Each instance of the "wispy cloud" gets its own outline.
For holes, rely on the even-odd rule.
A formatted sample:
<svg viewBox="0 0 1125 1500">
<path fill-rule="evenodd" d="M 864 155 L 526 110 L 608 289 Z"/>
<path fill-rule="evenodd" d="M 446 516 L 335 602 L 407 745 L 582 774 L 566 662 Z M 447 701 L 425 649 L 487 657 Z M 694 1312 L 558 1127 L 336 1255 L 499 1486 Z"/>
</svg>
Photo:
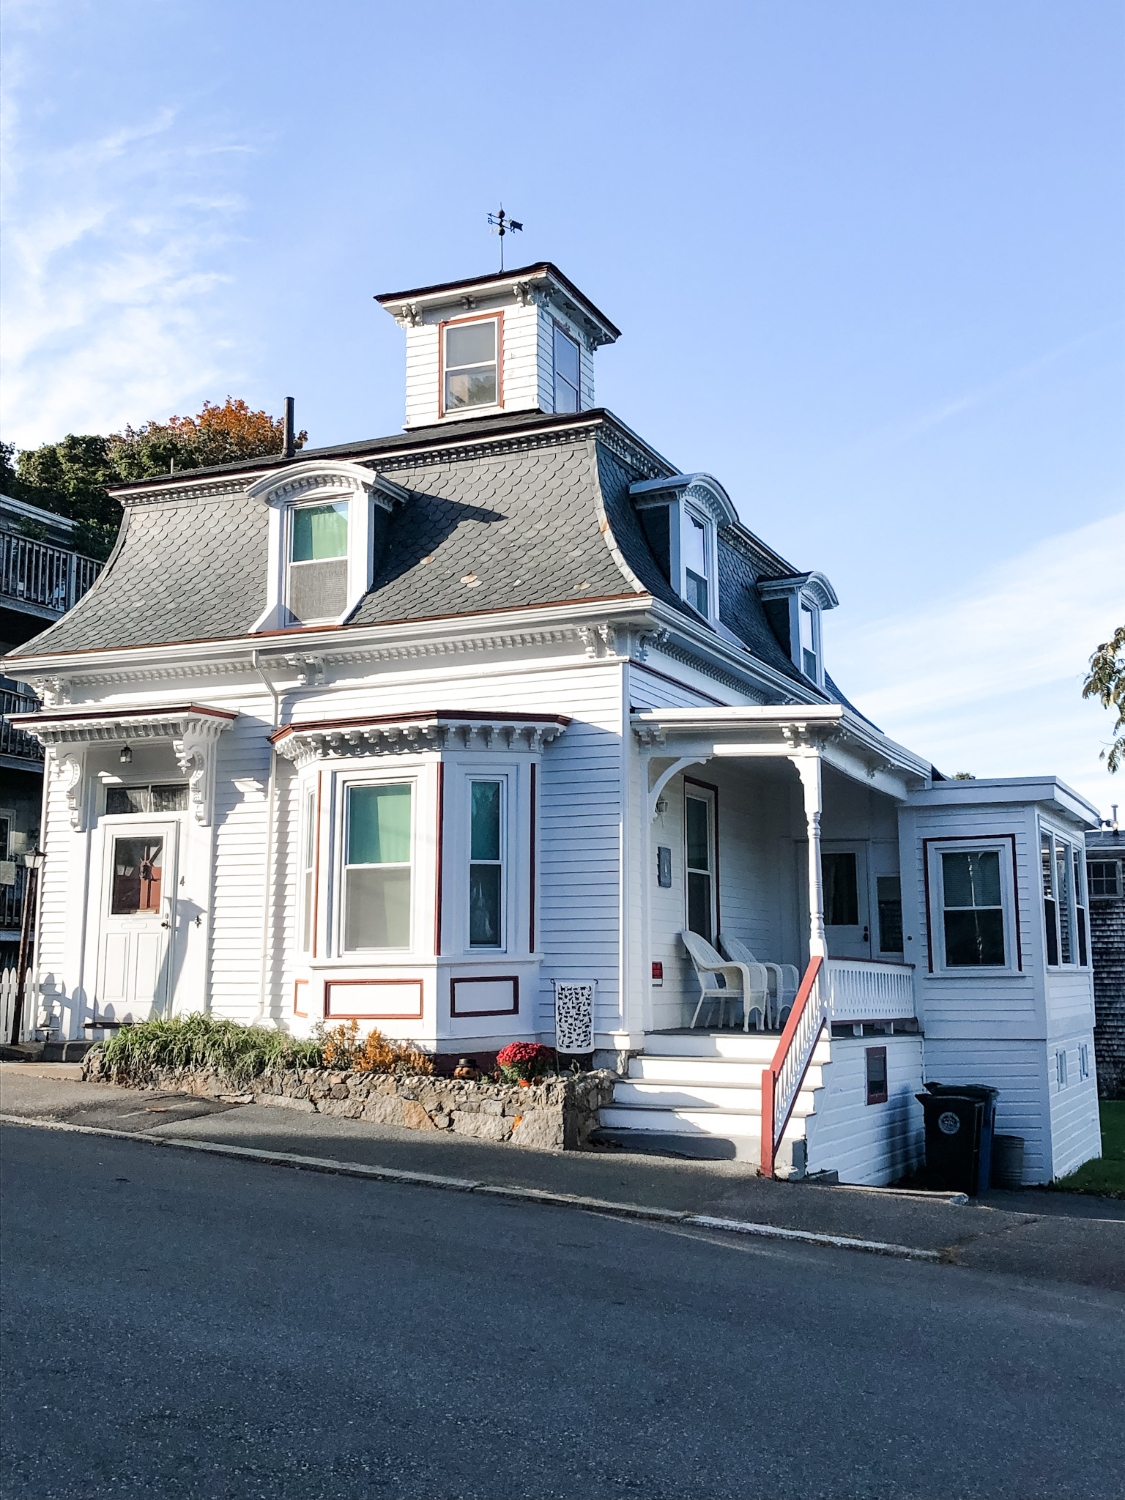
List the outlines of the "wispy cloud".
<svg viewBox="0 0 1125 1500">
<path fill-rule="evenodd" d="M 6 84 L 4 158 L 5 243 L 2 306 L 5 329 L 1 368 L 3 437 L 26 447 L 74 431 L 106 431 L 171 412 L 232 372 L 223 359 L 232 342 L 225 315 L 223 250 L 234 234 L 242 207 L 234 176 L 248 146 L 212 138 L 176 107 L 164 107 L 146 119 L 113 121 L 97 135 L 46 148 L 22 128 L 21 104 L 33 81 L 21 66 L 18 45 Z"/>
<path fill-rule="evenodd" d="M 946 772 L 963 769 L 982 775 L 1052 772 L 1060 775 L 1101 806 L 1125 790 L 1106 774 L 1097 754 L 1108 740 L 1109 720 L 1098 705 L 1081 701 L 1080 690 L 1089 656 L 1125 617 L 1117 560 L 1125 556 L 1124 511 L 1035 545 L 913 614 L 878 620 L 849 631 L 845 622 L 831 632 L 833 672 L 861 708 L 895 738 L 930 756 Z"/>
</svg>

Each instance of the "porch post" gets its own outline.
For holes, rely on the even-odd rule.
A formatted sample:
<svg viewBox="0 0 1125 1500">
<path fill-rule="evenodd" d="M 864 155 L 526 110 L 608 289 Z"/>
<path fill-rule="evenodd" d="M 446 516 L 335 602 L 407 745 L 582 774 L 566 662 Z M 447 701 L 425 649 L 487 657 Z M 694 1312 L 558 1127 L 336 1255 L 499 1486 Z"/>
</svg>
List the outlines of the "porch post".
<svg viewBox="0 0 1125 1500">
<path fill-rule="evenodd" d="M 820 826 L 822 803 L 821 756 L 815 749 L 791 757 L 802 781 L 807 827 L 808 853 L 809 936 L 809 957 L 827 958 L 823 897 L 823 888 L 820 843 Z"/>
</svg>

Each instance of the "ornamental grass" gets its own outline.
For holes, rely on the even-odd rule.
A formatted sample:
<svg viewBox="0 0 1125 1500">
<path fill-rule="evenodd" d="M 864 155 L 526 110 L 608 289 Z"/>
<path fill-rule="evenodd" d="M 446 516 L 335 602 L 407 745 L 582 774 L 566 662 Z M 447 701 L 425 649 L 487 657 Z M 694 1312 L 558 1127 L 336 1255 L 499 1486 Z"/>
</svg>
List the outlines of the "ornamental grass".
<svg viewBox="0 0 1125 1500">
<path fill-rule="evenodd" d="M 321 1042 L 295 1039 L 282 1031 L 245 1025 L 199 1013 L 165 1019 L 154 1019 L 124 1026 L 100 1046 L 105 1072 L 111 1081 L 128 1081 L 157 1070 L 184 1071 L 212 1070 L 242 1084 L 267 1072 L 322 1066 Z"/>
</svg>

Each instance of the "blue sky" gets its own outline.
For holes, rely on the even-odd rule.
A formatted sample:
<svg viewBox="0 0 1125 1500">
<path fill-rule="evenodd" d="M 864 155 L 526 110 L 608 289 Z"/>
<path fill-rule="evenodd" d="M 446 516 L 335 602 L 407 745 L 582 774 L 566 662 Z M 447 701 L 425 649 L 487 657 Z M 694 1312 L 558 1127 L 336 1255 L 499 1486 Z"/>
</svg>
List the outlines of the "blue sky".
<svg viewBox="0 0 1125 1500">
<path fill-rule="evenodd" d="M 799 565 L 827 572 L 843 602 L 827 622 L 828 663 L 848 692 L 888 730 L 947 769 L 999 775 L 1055 770 L 1106 809 L 1125 789 L 1098 766 L 1109 717 L 1077 697 L 1087 655 L 1125 615 L 1125 311 L 1122 307 L 1125 11 L 1117 0 L 748 0 L 741 4 L 573 3 L 566 7 L 338 0 L 6 0 L 3 436 L 23 445 L 191 410 L 231 393 L 276 411 L 288 393 L 316 445 L 394 431 L 402 422 L 402 334 L 371 299 L 375 293 L 491 270 L 497 251 L 484 217 L 501 200 L 527 224 L 515 255 L 556 261 L 625 332 L 598 360 L 598 397 L 680 466 L 716 473 L 751 527 Z"/>
</svg>

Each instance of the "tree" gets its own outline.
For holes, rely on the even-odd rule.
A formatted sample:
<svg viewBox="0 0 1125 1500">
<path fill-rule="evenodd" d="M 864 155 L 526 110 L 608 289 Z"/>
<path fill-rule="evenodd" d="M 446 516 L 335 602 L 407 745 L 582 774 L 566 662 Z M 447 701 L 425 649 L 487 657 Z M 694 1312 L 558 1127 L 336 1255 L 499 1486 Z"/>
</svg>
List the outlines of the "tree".
<svg viewBox="0 0 1125 1500">
<path fill-rule="evenodd" d="M 1110 773 L 1115 773 L 1125 760 L 1125 625 L 1118 627 L 1111 639 L 1101 644 L 1090 659 L 1089 672 L 1082 691 L 1084 698 L 1097 697 L 1105 708 L 1117 714 L 1112 732 L 1115 738 L 1108 751 L 1100 752 Z"/>
<path fill-rule="evenodd" d="M 80 551 L 104 560 L 113 546 L 120 523 L 120 506 L 106 491 L 114 485 L 173 472 L 280 453 L 284 442 L 283 421 L 250 409 L 245 401 L 229 397 L 222 406 L 207 402 L 195 417 L 170 417 L 166 423 L 151 422 L 107 436 L 70 434 L 61 441 L 18 452 L 13 468 L 14 445 L 0 444 L 0 473 L 4 494 L 76 520 L 75 543 Z M 303 430 L 295 440 L 299 449 L 308 438 Z"/>
</svg>

